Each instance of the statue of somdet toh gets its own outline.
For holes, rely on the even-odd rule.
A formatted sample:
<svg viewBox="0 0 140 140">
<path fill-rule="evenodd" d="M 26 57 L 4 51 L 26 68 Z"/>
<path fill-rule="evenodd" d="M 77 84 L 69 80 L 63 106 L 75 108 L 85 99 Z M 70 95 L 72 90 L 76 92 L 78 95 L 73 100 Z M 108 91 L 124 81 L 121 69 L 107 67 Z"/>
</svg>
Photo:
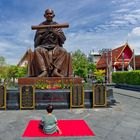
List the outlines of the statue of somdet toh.
<svg viewBox="0 0 140 140">
<path fill-rule="evenodd" d="M 29 66 L 29 76 L 36 77 L 67 77 L 71 76 L 72 70 L 71 72 L 72 67 L 71 62 L 71 57 L 69 53 L 63 48 L 63 45 L 66 39 L 66 38 L 61 28 L 68 26 L 69 25 L 63 25 L 53 21 L 53 19 L 55 16 L 54 11 L 51 9 L 47 9 L 45 12 L 44 17 L 47 19 L 38 26 L 32 26 L 32 30 L 35 27 L 36 30 L 37 29 L 34 40 L 34 45 L 35 49 L 33 53 L 32 54 L 32 59 L 30 59 Z"/>
</svg>

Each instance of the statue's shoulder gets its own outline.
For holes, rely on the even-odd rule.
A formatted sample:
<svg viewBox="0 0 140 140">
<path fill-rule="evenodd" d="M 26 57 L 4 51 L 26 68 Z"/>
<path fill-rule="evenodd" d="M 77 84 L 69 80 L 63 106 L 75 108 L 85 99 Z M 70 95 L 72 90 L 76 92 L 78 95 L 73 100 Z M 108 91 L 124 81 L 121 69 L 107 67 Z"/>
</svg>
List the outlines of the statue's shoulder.
<svg viewBox="0 0 140 140">
<path fill-rule="evenodd" d="M 39 24 L 40 25 L 45 25 L 46 23 L 46 21 L 44 21 Z"/>
<path fill-rule="evenodd" d="M 54 21 L 53 24 L 58 24 L 58 23 Z"/>
<path fill-rule="evenodd" d="M 47 25 L 54 24 L 58 24 L 58 23 L 54 21 L 50 23 L 51 22 L 44 21 L 39 24 L 40 25 Z"/>
</svg>

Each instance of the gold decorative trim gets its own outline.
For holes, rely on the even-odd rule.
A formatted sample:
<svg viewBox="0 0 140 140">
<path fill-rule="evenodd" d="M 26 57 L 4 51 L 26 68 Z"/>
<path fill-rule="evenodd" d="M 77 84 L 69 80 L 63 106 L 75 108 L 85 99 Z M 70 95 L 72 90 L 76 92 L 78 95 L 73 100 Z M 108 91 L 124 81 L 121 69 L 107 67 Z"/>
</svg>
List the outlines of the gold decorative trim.
<svg viewBox="0 0 140 140">
<path fill-rule="evenodd" d="M 6 110 L 7 105 L 5 104 L 7 104 L 6 100 L 7 102 L 7 97 L 6 88 L 6 84 L 2 85 L 1 84 L 0 86 L 3 86 L 4 89 L 3 98 L 4 96 L 3 101 L 3 106 L 0 107 L 0 109 L 5 109 Z"/>
</svg>

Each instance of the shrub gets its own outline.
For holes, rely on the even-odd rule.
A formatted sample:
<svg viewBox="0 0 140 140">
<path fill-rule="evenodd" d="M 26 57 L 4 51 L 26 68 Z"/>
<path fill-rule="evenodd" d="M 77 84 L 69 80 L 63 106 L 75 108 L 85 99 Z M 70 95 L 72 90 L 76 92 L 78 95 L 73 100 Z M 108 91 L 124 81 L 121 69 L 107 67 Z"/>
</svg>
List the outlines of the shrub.
<svg viewBox="0 0 140 140">
<path fill-rule="evenodd" d="M 140 85 L 140 70 L 136 70 L 134 71 L 128 71 L 116 72 L 112 73 L 112 80 L 114 83 L 121 84 L 125 84 L 136 85 Z"/>
</svg>

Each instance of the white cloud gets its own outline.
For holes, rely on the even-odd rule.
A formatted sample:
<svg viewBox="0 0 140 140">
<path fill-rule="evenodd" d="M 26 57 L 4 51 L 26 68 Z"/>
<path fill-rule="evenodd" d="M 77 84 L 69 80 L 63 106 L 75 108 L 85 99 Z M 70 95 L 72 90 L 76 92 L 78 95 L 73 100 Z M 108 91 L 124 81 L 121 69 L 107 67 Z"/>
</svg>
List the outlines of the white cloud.
<svg viewBox="0 0 140 140">
<path fill-rule="evenodd" d="M 22 56 L 23 56 L 27 49 L 27 47 L 23 45 L 17 45 L 10 41 L 8 41 L 0 39 L 0 56 L 4 56 L 6 60 L 7 63 L 10 64 L 17 64 L 20 60 Z"/>
<path fill-rule="evenodd" d="M 132 29 L 131 33 L 128 34 L 129 37 L 140 37 L 140 27 L 136 27 Z"/>
<path fill-rule="evenodd" d="M 130 10 L 128 9 L 124 8 L 126 9 L 121 9 L 114 11 L 117 13 L 128 12 Z"/>
<path fill-rule="evenodd" d="M 6 21 L 5 24 L 0 23 L 1 28 L 0 37 L 0 56 L 4 56 L 8 64 L 17 64 L 20 60 L 22 56 L 23 56 L 27 49 L 32 47 L 33 49 L 33 35 L 34 31 L 31 30 L 32 21 L 27 22 L 27 20 L 25 24 L 22 19 L 20 22 L 20 20 L 15 23 L 14 21 Z"/>
<path fill-rule="evenodd" d="M 112 48 L 112 49 L 116 47 L 118 47 L 124 44 L 127 40 L 127 34 L 123 33 L 119 34 L 119 33 L 112 32 L 110 33 L 106 33 L 104 32 L 103 34 L 99 33 L 91 32 L 81 32 L 77 33 L 78 32 L 74 33 L 67 34 L 67 40 L 64 46 L 68 51 L 72 51 L 72 52 L 78 49 L 79 49 L 85 53 L 87 54 L 92 50 L 93 50 L 94 48 L 95 52 L 99 52 L 97 51 L 103 48 Z"/>
<path fill-rule="evenodd" d="M 132 0 L 123 0 L 119 1 L 112 1 L 112 8 L 108 9 L 111 11 L 108 13 L 108 17 L 106 21 L 106 22 L 103 23 L 97 26 L 99 27 L 95 29 L 103 30 L 118 29 L 116 30 L 123 29 L 129 29 L 134 28 L 134 27 L 139 25 L 140 21 L 140 1 L 136 0 L 130 1 Z"/>
</svg>

